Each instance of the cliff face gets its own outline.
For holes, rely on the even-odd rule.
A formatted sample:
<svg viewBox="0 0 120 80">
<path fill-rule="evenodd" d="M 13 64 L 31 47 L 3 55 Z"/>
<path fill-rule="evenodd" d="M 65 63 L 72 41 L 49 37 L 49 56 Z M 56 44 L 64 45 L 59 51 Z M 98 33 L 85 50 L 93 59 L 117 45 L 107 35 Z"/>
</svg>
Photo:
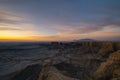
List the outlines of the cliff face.
<svg viewBox="0 0 120 80">
<path fill-rule="evenodd" d="M 114 42 L 114 49 L 115 51 L 120 50 L 120 42 L 116 42 L 115 44 Z"/>
<path fill-rule="evenodd" d="M 62 48 L 62 50 L 60 50 L 61 56 L 60 54 L 58 55 L 67 59 L 64 61 L 59 61 L 59 63 L 55 64 L 51 64 L 50 66 L 44 67 L 42 68 L 43 72 L 39 75 L 39 80 L 75 80 L 73 79 L 78 80 L 114 80 L 112 79 L 119 80 L 120 78 L 120 44 L 119 42 L 81 42 L 79 43 L 72 43 L 62 44 L 62 45 L 58 43 L 55 46 L 59 45 L 59 50 L 61 46 Z M 41 76 L 46 78 L 41 78 Z M 46 70 L 46 71 L 43 70 L 47 69 Z M 53 61 L 54 63 L 54 58 Z"/>
<path fill-rule="evenodd" d="M 37 80 L 74 80 L 74 78 L 68 77 L 62 74 L 61 73 L 57 68 L 53 66 L 53 60 L 50 58 L 49 58 L 45 60 L 42 66 L 42 70 L 39 75 L 39 79 Z M 77 78 L 76 80 L 78 80 Z"/>
<path fill-rule="evenodd" d="M 113 49 L 114 45 L 113 47 L 114 44 L 110 42 L 104 42 L 103 44 L 102 42 L 101 48 L 98 52 L 98 56 L 99 54 L 102 58 L 103 57 L 107 56 L 114 51 L 114 47 Z"/>
<path fill-rule="evenodd" d="M 108 60 L 102 63 L 101 64 L 95 72 L 94 75 L 95 79 L 99 80 L 103 79 L 101 80 L 108 80 L 112 79 L 119 80 L 120 78 L 120 50 L 119 50 L 115 52 L 114 52 L 111 54 L 110 55 L 108 59 L 106 59 Z"/>
<path fill-rule="evenodd" d="M 41 70 L 41 66 L 39 65 L 31 65 L 33 66 L 29 66 L 22 70 L 23 71 L 17 72 L 16 71 L 15 76 L 10 80 L 38 80 L 38 76 L 40 75 L 38 75 Z"/>
</svg>

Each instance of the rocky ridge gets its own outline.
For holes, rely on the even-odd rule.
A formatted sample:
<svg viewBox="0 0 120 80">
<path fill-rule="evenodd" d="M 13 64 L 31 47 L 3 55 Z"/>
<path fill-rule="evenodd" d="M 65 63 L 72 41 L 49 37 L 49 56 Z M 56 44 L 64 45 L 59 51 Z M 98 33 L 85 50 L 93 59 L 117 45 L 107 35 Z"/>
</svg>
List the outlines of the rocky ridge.
<svg viewBox="0 0 120 80">
<path fill-rule="evenodd" d="M 50 65 L 55 69 L 49 69 L 51 73 L 57 70 L 58 72 L 55 74 L 50 73 L 46 76 L 49 76 L 45 79 L 39 78 L 39 80 L 119 80 L 120 78 L 120 73 L 119 75 L 120 69 L 120 43 L 118 42 L 81 42 L 77 43 L 68 43 L 64 44 L 60 43 L 56 43 L 55 46 L 58 45 L 63 48 L 62 49 L 61 54 L 66 60 L 62 61 L 60 61 L 60 63 Z M 62 76 L 61 78 L 63 79 L 58 78 L 62 75 L 64 75 L 64 77 Z M 69 79 L 66 79 L 66 77 L 69 77 Z M 67 48 L 67 47 L 69 47 L 68 51 Z M 46 74 L 45 72 L 44 74 Z M 54 60 L 53 61 L 54 63 Z M 41 77 L 41 74 L 40 75 Z M 51 76 L 53 77 L 50 77 Z"/>
</svg>

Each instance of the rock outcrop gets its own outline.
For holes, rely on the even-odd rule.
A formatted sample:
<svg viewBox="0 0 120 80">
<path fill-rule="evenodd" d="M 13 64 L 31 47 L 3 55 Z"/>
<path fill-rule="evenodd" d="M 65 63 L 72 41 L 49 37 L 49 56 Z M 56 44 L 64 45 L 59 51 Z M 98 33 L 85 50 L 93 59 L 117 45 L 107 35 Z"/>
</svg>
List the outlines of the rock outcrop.
<svg viewBox="0 0 120 80">
<path fill-rule="evenodd" d="M 112 42 L 104 42 L 103 44 L 102 42 L 101 49 L 98 51 L 98 55 L 102 57 L 107 57 L 108 55 L 109 54 L 113 52 L 114 50 L 114 48 L 112 47 L 114 47 Z"/>
<path fill-rule="evenodd" d="M 106 59 L 108 60 L 102 63 L 101 64 L 95 72 L 94 74 L 95 80 L 111 80 L 109 79 L 114 80 L 120 80 L 120 50 L 119 50 L 115 52 L 111 54 L 110 55 L 108 59 Z"/>
<path fill-rule="evenodd" d="M 74 78 L 73 78 L 65 76 L 66 75 L 61 74 L 59 70 L 54 67 L 52 63 L 53 63 L 53 60 L 49 58 L 47 58 L 44 62 L 42 68 L 42 70 L 39 75 L 39 79 L 37 80 L 79 80 Z"/>
</svg>

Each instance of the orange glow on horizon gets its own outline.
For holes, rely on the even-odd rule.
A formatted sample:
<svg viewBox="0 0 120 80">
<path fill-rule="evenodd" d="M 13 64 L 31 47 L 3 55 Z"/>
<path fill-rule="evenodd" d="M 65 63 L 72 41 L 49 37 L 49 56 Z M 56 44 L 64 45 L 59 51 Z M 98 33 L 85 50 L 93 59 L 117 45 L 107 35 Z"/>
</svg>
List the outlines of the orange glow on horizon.
<svg viewBox="0 0 120 80">
<path fill-rule="evenodd" d="M 43 36 L 36 37 L 32 36 L 22 36 L 24 35 L 20 36 L 14 36 L 4 35 L 0 35 L 0 40 L 3 41 L 49 41 L 53 40 L 51 37 Z M 56 40 L 55 37 L 54 39 Z"/>
<path fill-rule="evenodd" d="M 26 37 L 28 36 L 16 36 L 4 35 L 0 35 L 0 40 L 30 40 Z"/>
<path fill-rule="evenodd" d="M 0 41 L 58 41 L 67 40 L 70 39 L 66 37 L 65 39 L 65 37 L 53 36 L 31 36 L 29 35 L 30 36 L 25 35 L 27 36 L 23 35 L 25 36 L 21 35 L 13 35 L 15 36 L 11 35 L 0 35 Z M 68 39 L 66 39 L 66 38 L 67 38 Z"/>
</svg>

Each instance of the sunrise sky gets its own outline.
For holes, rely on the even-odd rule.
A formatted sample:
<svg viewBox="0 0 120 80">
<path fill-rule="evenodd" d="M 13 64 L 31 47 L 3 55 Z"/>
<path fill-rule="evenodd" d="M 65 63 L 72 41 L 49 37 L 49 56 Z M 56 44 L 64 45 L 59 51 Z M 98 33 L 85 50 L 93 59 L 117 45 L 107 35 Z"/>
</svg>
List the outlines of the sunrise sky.
<svg viewBox="0 0 120 80">
<path fill-rule="evenodd" d="M 119 40 L 120 42 L 120 0 L 0 0 L 0 41 L 49 41 L 64 41 L 68 40 L 81 39 L 88 38 L 100 40 Z"/>
</svg>

